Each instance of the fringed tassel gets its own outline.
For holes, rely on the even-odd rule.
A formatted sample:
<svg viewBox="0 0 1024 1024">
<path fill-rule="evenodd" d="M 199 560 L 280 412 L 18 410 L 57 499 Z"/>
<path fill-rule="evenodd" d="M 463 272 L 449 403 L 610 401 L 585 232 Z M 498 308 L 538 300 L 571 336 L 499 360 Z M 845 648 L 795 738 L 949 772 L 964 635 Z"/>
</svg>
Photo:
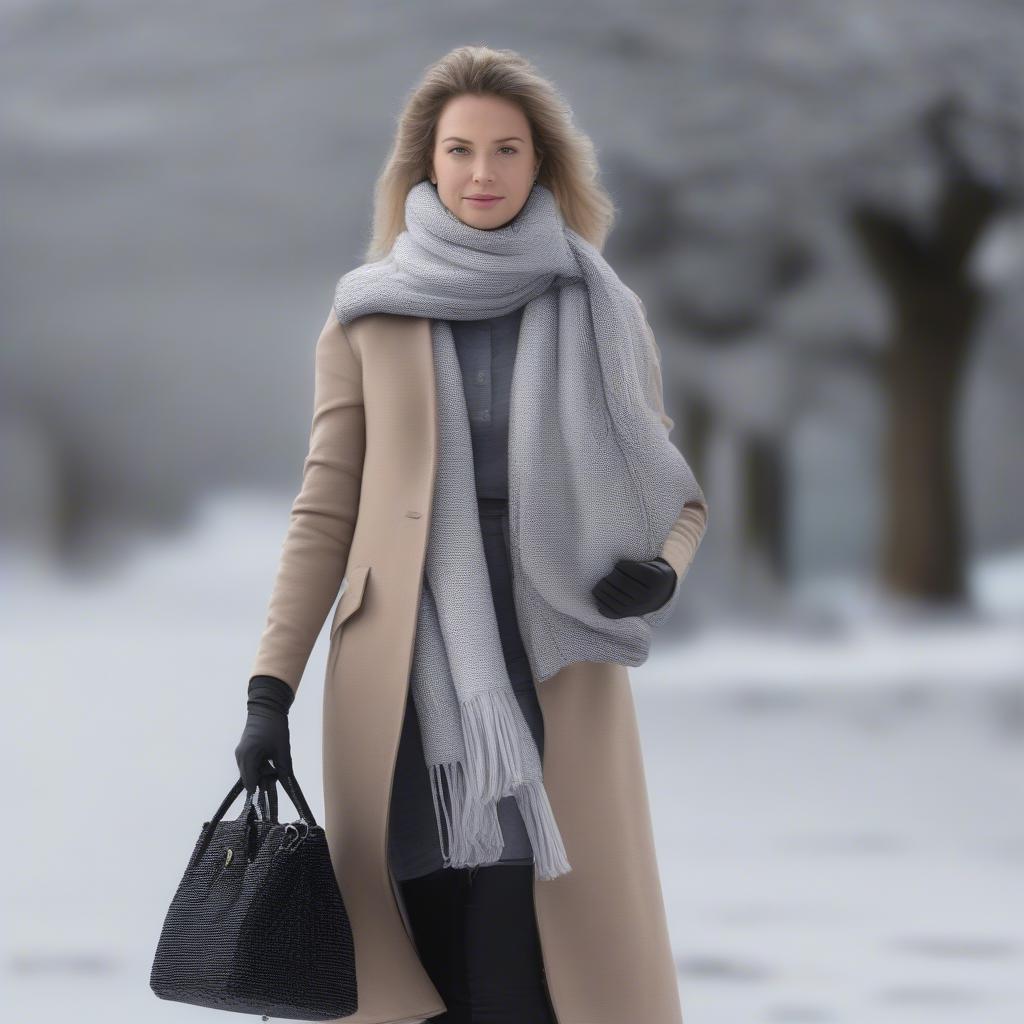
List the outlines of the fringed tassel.
<svg viewBox="0 0 1024 1024">
<path fill-rule="evenodd" d="M 488 804 L 511 793 L 524 782 L 524 770 L 518 743 L 519 735 L 514 712 L 521 712 L 510 689 L 486 691 L 475 695 L 460 705 L 466 753 L 466 767 L 469 790 Z"/>
<path fill-rule="evenodd" d="M 444 866 L 457 868 L 496 861 L 501 855 L 504 844 L 495 802 L 483 804 L 470 798 L 467 788 L 464 767 L 460 761 L 430 766 L 431 789 Z M 448 838 L 448 849 L 445 851 L 445 834 Z"/>
<path fill-rule="evenodd" d="M 531 781 L 525 783 L 516 790 L 514 795 L 533 849 L 537 878 L 548 880 L 569 872 L 571 867 L 542 781 Z"/>
</svg>

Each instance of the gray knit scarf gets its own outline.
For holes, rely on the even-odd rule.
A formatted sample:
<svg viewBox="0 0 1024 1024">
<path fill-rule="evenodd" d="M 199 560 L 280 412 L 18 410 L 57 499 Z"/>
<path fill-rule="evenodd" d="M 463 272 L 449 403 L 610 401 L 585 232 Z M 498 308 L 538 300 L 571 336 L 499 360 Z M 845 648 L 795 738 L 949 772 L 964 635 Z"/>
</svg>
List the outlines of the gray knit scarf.
<svg viewBox="0 0 1024 1024">
<path fill-rule="evenodd" d="M 656 557 L 687 500 L 703 500 L 702 490 L 660 420 L 654 370 L 658 352 L 637 296 L 624 285 L 596 248 L 566 225 L 552 191 L 536 183 L 519 213 L 504 226 L 489 231 L 466 225 L 447 208 L 428 179 L 408 190 L 404 229 L 385 258 L 355 268 L 338 281 L 334 306 L 341 324 L 377 312 L 430 318 L 438 413 L 438 464 L 415 639 L 411 682 L 446 867 L 495 863 L 504 849 L 496 801 L 514 795 L 532 844 L 537 878 L 552 879 L 571 870 L 543 783 L 540 756 L 509 680 L 500 641 L 479 522 L 470 431 L 461 374 L 450 322 L 499 316 L 524 305 L 511 387 L 508 450 L 510 551 L 514 599 L 535 683 L 539 685 L 570 662 L 610 660 L 635 667 L 647 659 L 652 629 L 671 613 L 679 586 L 664 607 L 642 616 L 609 619 L 599 611 L 591 590 L 623 558 L 642 560 Z"/>
</svg>

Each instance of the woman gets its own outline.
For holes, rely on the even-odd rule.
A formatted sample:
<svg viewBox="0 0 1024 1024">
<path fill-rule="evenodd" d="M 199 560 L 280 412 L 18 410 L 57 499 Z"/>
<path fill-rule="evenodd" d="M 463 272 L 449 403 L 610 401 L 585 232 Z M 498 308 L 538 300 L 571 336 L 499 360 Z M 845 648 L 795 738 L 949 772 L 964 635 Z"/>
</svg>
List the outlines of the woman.
<svg viewBox="0 0 1024 1024">
<path fill-rule="evenodd" d="M 640 303 L 598 253 L 613 219 L 610 199 L 597 184 L 593 148 L 551 85 L 515 52 L 471 46 L 455 49 L 430 68 L 405 107 L 392 153 L 376 188 L 375 234 L 364 264 L 342 277 L 316 348 L 315 404 L 310 445 L 249 687 L 249 717 L 235 756 L 250 792 L 266 759 L 290 773 L 287 714 L 313 645 L 336 595 L 324 696 L 325 821 L 333 862 L 354 931 L 360 1006 L 353 1022 L 437 1021 L 679 1024 L 681 1013 L 653 843 L 639 740 L 626 667 L 646 660 L 651 628 L 667 617 L 707 524 L 705 496 L 668 436 L 657 351 Z"/>
</svg>

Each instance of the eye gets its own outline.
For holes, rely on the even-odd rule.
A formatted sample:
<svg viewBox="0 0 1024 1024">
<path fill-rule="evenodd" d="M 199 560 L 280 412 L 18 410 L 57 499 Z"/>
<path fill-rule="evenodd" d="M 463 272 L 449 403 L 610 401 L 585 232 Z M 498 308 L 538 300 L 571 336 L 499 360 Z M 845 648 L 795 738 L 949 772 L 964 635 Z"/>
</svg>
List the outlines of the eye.
<svg viewBox="0 0 1024 1024">
<path fill-rule="evenodd" d="M 450 148 L 448 152 L 453 153 L 459 150 L 465 150 L 464 146 L 459 145 L 454 147 Z M 504 150 L 508 150 L 512 153 L 518 152 L 516 148 L 512 146 L 504 146 L 499 148 Z"/>
</svg>

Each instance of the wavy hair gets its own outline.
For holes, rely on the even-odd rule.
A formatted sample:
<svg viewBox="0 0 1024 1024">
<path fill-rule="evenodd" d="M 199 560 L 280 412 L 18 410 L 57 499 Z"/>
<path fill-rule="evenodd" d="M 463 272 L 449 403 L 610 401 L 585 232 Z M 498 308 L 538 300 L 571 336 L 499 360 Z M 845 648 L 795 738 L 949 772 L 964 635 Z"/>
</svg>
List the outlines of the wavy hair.
<svg viewBox="0 0 1024 1024">
<path fill-rule="evenodd" d="M 372 237 L 363 258 L 368 262 L 379 260 L 389 252 L 397 236 L 405 229 L 404 209 L 407 193 L 414 185 L 428 177 L 438 121 L 447 101 L 462 94 L 490 95 L 516 102 L 530 123 L 534 148 L 541 162 L 537 181 L 552 191 L 566 224 L 601 251 L 618 212 L 609 193 L 598 181 L 599 169 L 592 140 L 574 124 L 571 108 L 552 83 L 543 77 L 528 60 L 515 51 L 478 45 L 456 47 L 427 68 L 418 84 L 412 89 L 397 120 L 397 132 L 383 169 L 375 184 Z"/>
</svg>

